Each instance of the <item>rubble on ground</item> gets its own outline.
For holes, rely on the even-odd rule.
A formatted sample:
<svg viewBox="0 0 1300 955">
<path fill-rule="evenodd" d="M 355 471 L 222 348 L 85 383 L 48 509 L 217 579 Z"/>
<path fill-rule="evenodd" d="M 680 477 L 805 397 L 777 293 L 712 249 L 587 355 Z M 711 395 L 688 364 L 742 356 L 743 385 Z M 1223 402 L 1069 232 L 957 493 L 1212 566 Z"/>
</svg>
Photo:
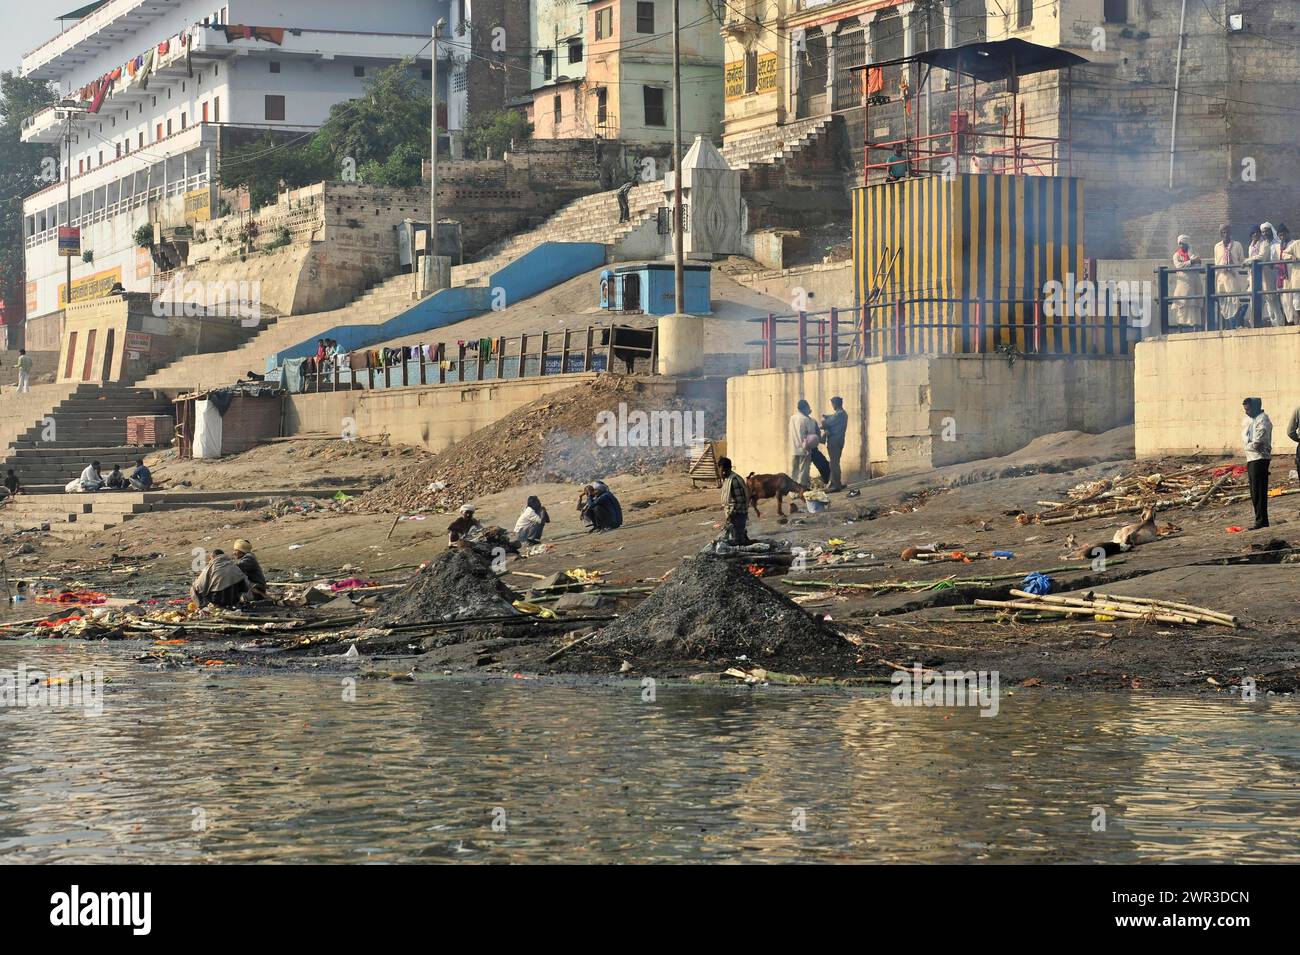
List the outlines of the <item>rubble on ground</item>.
<svg viewBox="0 0 1300 955">
<path fill-rule="evenodd" d="M 466 437 L 428 461 L 417 464 L 360 497 L 352 507 L 369 512 L 449 511 L 476 497 L 534 483 L 586 481 L 615 474 L 648 474 L 687 469 L 689 449 L 682 447 L 601 446 L 597 441 L 597 416 L 602 412 L 618 413 L 621 402 L 634 411 L 701 412 L 709 439 L 722 437 L 726 419 L 719 404 L 653 394 L 646 384 L 625 378 L 607 377 L 548 394 Z"/>
</svg>

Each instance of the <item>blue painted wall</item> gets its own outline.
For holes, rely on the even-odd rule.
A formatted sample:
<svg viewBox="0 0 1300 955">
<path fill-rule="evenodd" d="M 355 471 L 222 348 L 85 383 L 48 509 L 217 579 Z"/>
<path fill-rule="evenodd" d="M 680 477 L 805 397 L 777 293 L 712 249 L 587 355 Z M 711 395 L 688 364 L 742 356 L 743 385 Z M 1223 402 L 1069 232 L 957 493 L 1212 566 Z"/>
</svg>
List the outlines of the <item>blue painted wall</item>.
<svg viewBox="0 0 1300 955">
<path fill-rule="evenodd" d="M 417 334 L 456 323 L 483 313 L 492 309 L 494 294 L 503 295 L 506 306 L 515 304 L 605 263 L 606 251 L 604 244 L 547 242 L 491 274 L 485 286 L 459 287 L 441 290 L 385 322 L 377 325 L 340 325 L 282 351 L 267 359 L 267 370 L 271 371 L 287 359 L 304 358 L 315 354 L 318 338 L 333 338 L 347 351 L 370 347 L 396 338 Z"/>
</svg>

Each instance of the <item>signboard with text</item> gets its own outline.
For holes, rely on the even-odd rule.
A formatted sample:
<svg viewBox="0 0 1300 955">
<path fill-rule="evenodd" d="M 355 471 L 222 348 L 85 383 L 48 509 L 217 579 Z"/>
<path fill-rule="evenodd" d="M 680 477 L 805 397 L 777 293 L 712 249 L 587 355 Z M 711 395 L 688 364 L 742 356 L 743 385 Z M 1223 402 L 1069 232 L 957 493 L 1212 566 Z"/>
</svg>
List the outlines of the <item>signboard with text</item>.
<svg viewBox="0 0 1300 955">
<path fill-rule="evenodd" d="M 80 227 L 59 226 L 57 231 L 58 253 L 59 257 L 81 257 Z"/>
</svg>

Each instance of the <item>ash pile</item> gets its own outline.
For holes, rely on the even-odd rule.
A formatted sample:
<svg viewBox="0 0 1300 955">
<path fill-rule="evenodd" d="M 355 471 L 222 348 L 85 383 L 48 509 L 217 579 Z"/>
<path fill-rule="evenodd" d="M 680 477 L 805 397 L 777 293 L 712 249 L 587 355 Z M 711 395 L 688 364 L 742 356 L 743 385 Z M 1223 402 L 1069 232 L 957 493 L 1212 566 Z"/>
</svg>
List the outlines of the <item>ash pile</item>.
<svg viewBox="0 0 1300 955">
<path fill-rule="evenodd" d="M 595 634 L 582 650 L 585 655 L 633 660 L 639 663 L 702 661 L 730 663 L 742 656 L 751 661 L 836 670 L 852 667 L 857 655 L 853 646 L 822 620 L 815 618 L 784 595 L 767 586 L 738 563 L 710 555 L 697 555 L 682 562 L 668 579 L 635 608 Z"/>
<path fill-rule="evenodd" d="M 403 588 L 392 595 L 371 619 L 370 626 L 381 627 L 429 621 L 454 621 L 517 615 L 513 602 L 518 597 L 493 572 L 489 558 L 471 547 L 453 547 L 443 552 Z"/>
</svg>

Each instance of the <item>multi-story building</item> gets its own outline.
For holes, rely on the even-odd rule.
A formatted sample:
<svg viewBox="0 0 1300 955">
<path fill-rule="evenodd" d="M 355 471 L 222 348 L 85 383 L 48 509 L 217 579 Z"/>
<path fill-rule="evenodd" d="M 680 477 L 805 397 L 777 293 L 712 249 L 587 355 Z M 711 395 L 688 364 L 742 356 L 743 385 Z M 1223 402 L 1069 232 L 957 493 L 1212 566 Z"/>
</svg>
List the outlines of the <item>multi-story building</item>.
<svg viewBox="0 0 1300 955">
<path fill-rule="evenodd" d="M 154 266 L 148 251 L 137 247 L 135 233 L 144 224 L 179 225 L 215 215 L 217 174 L 224 150 L 270 133 L 282 140 L 303 139 L 326 120 L 332 106 L 361 95 L 367 75 L 410 57 L 423 78 L 429 81 L 432 22 L 445 19 L 447 42 L 439 45 L 439 120 L 453 134 L 464 127 L 470 100 L 466 75 L 475 53 L 465 38 L 473 0 L 381 0 L 363 5 L 321 0 L 107 0 L 82 11 L 82 19 L 22 58 L 23 75 L 52 82 L 63 100 L 78 108 L 50 107 L 24 122 L 24 140 L 59 145 L 63 157 L 53 182 L 23 202 L 28 317 L 56 312 L 67 297 L 65 262 L 57 253 L 57 227 L 70 223 L 81 228 L 81 246 L 94 260 L 72 259 L 73 299 L 101 294 L 119 282 L 129 292 L 151 288 Z"/>
<path fill-rule="evenodd" d="M 562 72 L 573 67 L 574 44 L 554 53 L 552 63 L 562 60 L 555 78 L 534 88 L 532 118 L 536 135 L 542 138 L 597 137 L 633 144 L 670 144 L 673 125 L 672 82 L 672 4 L 667 0 L 582 0 L 575 8 L 583 12 L 582 37 L 571 34 L 564 40 L 580 39 L 576 48 L 582 59 L 582 75 Z M 681 28 L 682 139 L 688 144 L 697 134 L 716 139 L 722 128 L 722 39 L 719 32 L 721 7 L 718 0 L 681 0 L 679 13 Z M 538 57 L 545 62 L 545 46 Z"/>
<path fill-rule="evenodd" d="M 586 73 L 586 30 L 587 8 L 583 0 L 533 0 L 530 4 L 530 85 L 534 137 L 548 139 L 591 137 L 593 132 L 582 127 L 583 112 L 576 107 Z"/>
<path fill-rule="evenodd" d="M 849 180 L 862 181 L 864 141 L 886 142 L 908 136 L 943 136 L 954 121 L 973 122 L 976 134 L 1005 132 L 1011 123 L 1026 136 L 1062 141 L 1069 150 L 1060 169 L 1086 180 L 1089 254 L 1105 257 L 1164 257 L 1181 231 L 1196 236 L 1200 250 L 1213 246 L 1220 222 L 1231 222 L 1241 235 L 1261 219 L 1300 218 L 1300 156 L 1285 132 L 1300 100 L 1300 6 L 1290 0 L 1246 4 L 1125 0 L 723 0 L 726 49 L 724 140 L 818 116 L 831 117 L 852 162 Z M 1089 62 L 1084 67 L 1023 77 L 1016 92 L 997 84 L 982 90 L 978 115 L 962 115 L 968 106 L 956 104 L 953 75 L 896 62 L 927 50 L 1013 38 L 1077 53 Z M 869 73 L 854 69 L 865 64 L 885 64 Z M 870 131 L 862 101 L 870 95 Z"/>
</svg>

